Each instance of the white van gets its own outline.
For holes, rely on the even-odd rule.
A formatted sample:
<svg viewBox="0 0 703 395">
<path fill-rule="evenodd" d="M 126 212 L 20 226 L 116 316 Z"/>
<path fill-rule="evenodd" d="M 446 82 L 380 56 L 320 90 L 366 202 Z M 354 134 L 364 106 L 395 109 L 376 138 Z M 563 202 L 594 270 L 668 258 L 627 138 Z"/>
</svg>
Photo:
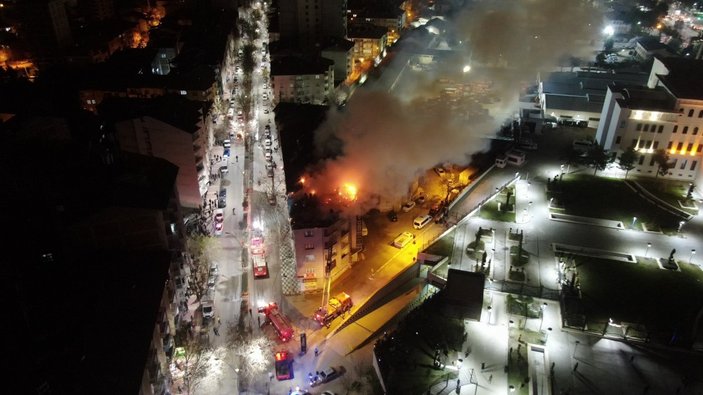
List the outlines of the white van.
<svg viewBox="0 0 703 395">
<path fill-rule="evenodd" d="M 421 229 L 429 223 L 431 222 L 432 218 L 432 216 L 428 215 L 423 215 L 415 218 L 413 222 L 413 227 L 418 230 Z"/>
</svg>

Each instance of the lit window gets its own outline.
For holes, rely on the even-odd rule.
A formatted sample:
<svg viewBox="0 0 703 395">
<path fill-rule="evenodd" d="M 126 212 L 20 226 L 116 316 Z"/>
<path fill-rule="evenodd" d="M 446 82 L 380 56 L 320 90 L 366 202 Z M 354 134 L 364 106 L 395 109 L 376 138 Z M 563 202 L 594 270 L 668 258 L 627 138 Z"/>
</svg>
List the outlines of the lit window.
<svg viewBox="0 0 703 395">
<path fill-rule="evenodd" d="M 304 246 L 305 250 L 310 250 L 314 249 L 314 244 L 312 243 L 306 243 Z"/>
<path fill-rule="evenodd" d="M 183 90 L 181 90 L 180 93 L 180 95 L 186 95 L 187 93 L 187 91 Z"/>
</svg>

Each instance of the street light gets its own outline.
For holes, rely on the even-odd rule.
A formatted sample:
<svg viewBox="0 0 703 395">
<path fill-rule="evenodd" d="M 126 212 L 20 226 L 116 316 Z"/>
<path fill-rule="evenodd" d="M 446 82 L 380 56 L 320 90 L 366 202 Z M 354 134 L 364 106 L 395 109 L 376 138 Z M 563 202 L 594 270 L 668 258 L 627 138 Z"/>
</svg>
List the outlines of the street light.
<svg viewBox="0 0 703 395">
<path fill-rule="evenodd" d="M 648 252 L 652 245 L 651 241 L 650 243 L 647 243 L 647 247 L 645 255 L 645 257 L 648 257 Z"/>
<path fill-rule="evenodd" d="M 631 227 L 634 228 L 635 224 L 637 220 L 637 217 L 635 216 L 633 216 Z"/>
<path fill-rule="evenodd" d="M 696 250 L 695 249 L 691 249 L 691 254 L 689 260 L 689 264 L 692 264 L 692 259 L 695 254 L 696 254 Z"/>
<path fill-rule="evenodd" d="M 685 220 L 684 222 L 683 220 L 679 222 L 679 226 L 677 232 L 680 233 L 682 229 L 683 224 L 684 226 Z"/>
</svg>

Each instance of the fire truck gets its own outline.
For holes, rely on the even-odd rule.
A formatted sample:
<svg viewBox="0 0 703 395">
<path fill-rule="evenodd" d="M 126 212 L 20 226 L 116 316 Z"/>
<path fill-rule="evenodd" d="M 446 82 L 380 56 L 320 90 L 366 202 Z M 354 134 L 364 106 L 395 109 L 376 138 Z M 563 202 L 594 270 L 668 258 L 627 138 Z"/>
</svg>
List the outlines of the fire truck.
<svg viewBox="0 0 703 395">
<path fill-rule="evenodd" d="M 292 338 L 293 334 L 293 329 L 289 321 L 280 311 L 276 303 L 272 302 L 265 306 L 259 308 L 258 311 L 266 316 L 266 322 L 271 324 L 273 326 L 282 342 L 286 342 Z"/>
<path fill-rule="evenodd" d="M 322 326 L 323 325 L 329 327 L 332 320 L 333 320 L 338 316 L 343 314 L 350 310 L 353 305 L 351 297 L 343 291 L 334 297 L 330 298 L 328 304 L 319 308 L 316 312 L 313 318 Z"/>
<path fill-rule="evenodd" d="M 253 268 L 253 274 L 255 279 L 268 277 L 268 269 L 266 261 L 264 255 L 252 255 L 251 257 Z"/>
<path fill-rule="evenodd" d="M 274 354 L 275 360 L 275 367 L 276 377 L 278 381 L 293 379 L 294 377 L 292 366 L 293 361 L 288 351 L 279 351 Z"/>
<path fill-rule="evenodd" d="M 254 278 L 264 278 L 268 277 L 268 269 L 265 257 L 264 242 L 262 237 L 255 236 L 257 237 L 252 237 L 250 247 L 250 253 L 253 269 Z"/>
</svg>

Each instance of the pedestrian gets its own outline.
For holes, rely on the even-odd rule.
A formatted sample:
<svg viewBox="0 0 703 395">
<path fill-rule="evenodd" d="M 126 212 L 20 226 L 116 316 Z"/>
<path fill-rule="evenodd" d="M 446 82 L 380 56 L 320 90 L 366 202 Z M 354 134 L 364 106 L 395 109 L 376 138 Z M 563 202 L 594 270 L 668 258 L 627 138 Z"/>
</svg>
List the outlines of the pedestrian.
<svg viewBox="0 0 703 395">
<path fill-rule="evenodd" d="M 260 316 L 257 316 L 257 320 L 259 328 L 261 326 L 260 321 Z"/>
<path fill-rule="evenodd" d="M 232 209 L 232 214 L 235 215 L 235 208 Z"/>
<path fill-rule="evenodd" d="M 238 162 L 238 155 L 236 155 L 235 158 L 236 162 Z"/>
<path fill-rule="evenodd" d="M 252 310 L 250 307 L 249 310 L 250 318 L 252 315 Z"/>
<path fill-rule="evenodd" d="M 493 379 L 492 373 L 489 377 L 488 381 L 489 381 L 490 384 L 492 381 L 492 377 Z"/>
<path fill-rule="evenodd" d="M 219 336 L 219 332 L 217 326 L 213 326 L 213 331 L 216 336 Z"/>
<path fill-rule="evenodd" d="M 316 358 L 319 354 L 319 351 L 317 347 L 315 347 L 314 351 L 314 355 Z"/>
</svg>

